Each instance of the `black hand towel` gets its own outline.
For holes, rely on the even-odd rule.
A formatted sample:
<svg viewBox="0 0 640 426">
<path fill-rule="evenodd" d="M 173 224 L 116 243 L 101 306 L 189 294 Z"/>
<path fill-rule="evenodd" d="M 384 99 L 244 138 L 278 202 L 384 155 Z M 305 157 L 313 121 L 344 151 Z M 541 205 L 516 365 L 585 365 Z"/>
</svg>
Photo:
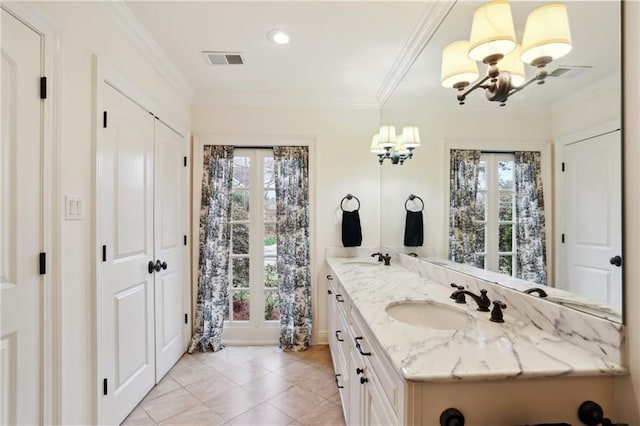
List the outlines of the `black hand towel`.
<svg viewBox="0 0 640 426">
<path fill-rule="evenodd" d="M 353 211 L 343 211 L 342 218 L 342 240 L 344 247 L 356 247 L 361 245 L 362 241 L 362 234 L 360 220 L 358 210 Z"/>
<path fill-rule="evenodd" d="M 423 246 L 423 216 L 422 211 L 407 211 L 406 216 L 405 228 L 404 235 L 404 245 L 411 247 Z"/>
</svg>

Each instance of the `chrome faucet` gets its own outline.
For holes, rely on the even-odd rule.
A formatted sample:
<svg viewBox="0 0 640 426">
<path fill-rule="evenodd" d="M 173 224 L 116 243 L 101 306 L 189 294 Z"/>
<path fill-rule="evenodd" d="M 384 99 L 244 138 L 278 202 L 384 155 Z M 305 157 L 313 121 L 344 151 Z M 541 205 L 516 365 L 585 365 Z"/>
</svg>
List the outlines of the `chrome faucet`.
<svg viewBox="0 0 640 426">
<path fill-rule="evenodd" d="M 384 262 L 385 267 L 386 266 L 390 266 L 390 264 L 391 256 L 387 253 L 384 255 L 382 255 L 380 256 Z"/>
<path fill-rule="evenodd" d="M 543 289 L 539 288 L 532 288 L 527 290 L 526 290 L 523 292 L 529 294 L 536 293 L 541 298 L 547 297 L 548 296 L 546 292 Z"/>
<path fill-rule="evenodd" d="M 459 297 L 462 295 L 468 295 L 474 299 L 478 306 L 477 311 L 488 312 L 491 305 L 491 301 L 486 295 L 488 290 L 480 289 L 481 297 L 467 290 L 457 290 L 452 293 L 450 297 L 456 300 L 456 303 L 465 303 L 460 301 Z"/>
</svg>

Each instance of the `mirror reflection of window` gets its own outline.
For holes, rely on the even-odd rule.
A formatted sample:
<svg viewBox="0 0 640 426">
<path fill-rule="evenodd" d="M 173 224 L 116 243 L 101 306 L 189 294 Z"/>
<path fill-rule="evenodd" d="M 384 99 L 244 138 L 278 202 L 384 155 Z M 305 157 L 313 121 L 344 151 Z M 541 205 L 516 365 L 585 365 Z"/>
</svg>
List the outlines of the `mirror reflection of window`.
<svg viewBox="0 0 640 426">
<path fill-rule="evenodd" d="M 476 200 L 476 217 L 478 245 L 482 249 L 476 252 L 476 259 L 478 267 L 507 275 L 514 276 L 516 271 L 515 233 L 513 233 L 515 206 L 514 165 L 514 154 L 483 153 L 480 158 L 478 186 Z"/>
<path fill-rule="evenodd" d="M 541 284 L 546 284 L 546 255 L 543 190 L 542 185 L 540 152 L 527 151 L 505 152 L 485 152 L 470 150 L 452 150 L 450 169 L 450 215 L 449 252 L 450 260 Z"/>
</svg>

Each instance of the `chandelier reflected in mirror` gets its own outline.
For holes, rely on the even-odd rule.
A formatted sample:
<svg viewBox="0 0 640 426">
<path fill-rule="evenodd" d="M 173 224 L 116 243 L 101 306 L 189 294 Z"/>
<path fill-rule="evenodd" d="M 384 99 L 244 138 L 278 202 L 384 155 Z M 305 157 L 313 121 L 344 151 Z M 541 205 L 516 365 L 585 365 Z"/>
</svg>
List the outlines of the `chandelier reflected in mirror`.
<svg viewBox="0 0 640 426">
<path fill-rule="evenodd" d="M 480 6 L 474 13 L 469 40 L 461 40 L 453 42 L 445 47 L 442 54 L 441 83 L 443 87 L 456 89 L 458 93 L 457 98 L 460 105 L 464 104 L 467 96 L 476 89 L 484 89 L 488 100 L 497 102 L 504 106 L 508 98 L 533 83 L 543 84 L 547 76 L 546 66 L 551 62 L 564 56 L 571 51 L 572 47 L 567 10 L 565 4 L 548 4 L 532 11 L 527 18 L 521 45 L 517 43 L 511 11 L 511 4 L 506 0 L 495 0 Z M 537 68 L 534 76 L 525 82 L 525 63 Z M 479 79 L 479 75 L 477 61 L 488 65 L 487 74 Z"/>
<path fill-rule="evenodd" d="M 403 165 L 405 161 L 413 157 L 413 151 L 420 146 L 420 137 L 418 127 L 412 126 L 403 127 L 401 134 L 396 135 L 395 126 L 383 125 L 378 132 L 373 135 L 370 151 L 374 154 L 378 156 L 379 163 L 382 165 L 384 161 L 388 159 L 393 164 L 398 164 Z"/>
</svg>

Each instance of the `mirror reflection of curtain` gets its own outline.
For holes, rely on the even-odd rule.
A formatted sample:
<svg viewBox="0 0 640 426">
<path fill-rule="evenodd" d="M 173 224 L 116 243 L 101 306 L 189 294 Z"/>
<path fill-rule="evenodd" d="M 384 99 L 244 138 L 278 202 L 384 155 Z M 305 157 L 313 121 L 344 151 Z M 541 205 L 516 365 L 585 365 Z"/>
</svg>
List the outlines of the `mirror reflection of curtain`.
<svg viewBox="0 0 640 426">
<path fill-rule="evenodd" d="M 523 151 L 518 151 L 513 153 L 515 158 L 516 222 L 515 226 L 517 255 L 516 260 L 516 277 L 541 284 L 546 284 L 546 253 L 544 207 L 543 190 L 541 170 L 541 152 Z"/>
<path fill-rule="evenodd" d="M 231 195 L 233 171 L 233 146 L 205 146 L 203 156 L 203 173 L 201 197 L 199 248 L 199 268 L 198 289 L 194 332 L 188 351 L 217 351 L 223 348 L 222 337 L 224 319 L 228 306 L 228 273 L 230 250 L 230 232 L 229 221 L 231 214 Z"/>
<path fill-rule="evenodd" d="M 478 247 L 479 242 L 477 238 L 477 226 L 475 222 L 475 210 L 480 164 L 481 150 L 450 150 L 450 181 L 449 256 L 450 260 L 460 263 L 470 264 L 484 269 L 484 264 L 478 264 L 476 252 L 484 251 L 484 247 Z"/>
<path fill-rule="evenodd" d="M 276 195 L 277 270 L 281 313 L 280 318 L 281 331 L 280 338 L 280 348 L 290 350 L 305 350 L 311 345 L 312 315 L 311 306 L 310 256 L 309 233 L 309 188 L 308 147 L 287 147 L 277 146 L 273 147 Z"/>
</svg>

